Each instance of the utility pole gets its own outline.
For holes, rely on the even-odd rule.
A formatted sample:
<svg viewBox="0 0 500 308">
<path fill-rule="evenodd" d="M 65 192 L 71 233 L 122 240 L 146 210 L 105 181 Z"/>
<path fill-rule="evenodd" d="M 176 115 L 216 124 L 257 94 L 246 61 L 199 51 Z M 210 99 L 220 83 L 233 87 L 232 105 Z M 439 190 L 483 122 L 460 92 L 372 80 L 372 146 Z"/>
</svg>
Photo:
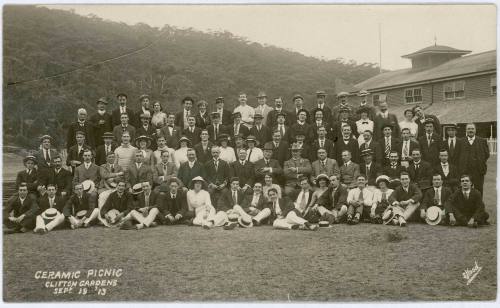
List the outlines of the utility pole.
<svg viewBox="0 0 500 308">
<path fill-rule="evenodd" d="M 381 31 L 381 23 L 378 24 L 379 36 L 379 73 L 382 73 L 382 48 Z"/>
</svg>

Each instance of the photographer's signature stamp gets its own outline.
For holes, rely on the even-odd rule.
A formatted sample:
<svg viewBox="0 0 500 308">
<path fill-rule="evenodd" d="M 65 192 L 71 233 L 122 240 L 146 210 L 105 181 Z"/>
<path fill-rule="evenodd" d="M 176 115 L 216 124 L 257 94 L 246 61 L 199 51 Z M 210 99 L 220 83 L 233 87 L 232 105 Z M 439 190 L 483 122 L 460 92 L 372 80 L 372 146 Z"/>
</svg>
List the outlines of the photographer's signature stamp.
<svg viewBox="0 0 500 308">
<path fill-rule="evenodd" d="M 467 285 L 470 285 L 482 269 L 483 268 L 479 266 L 476 260 L 475 259 L 475 264 L 473 268 L 469 269 L 466 268 L 464 272 L 462 274 L 463 278 L 467 280 Z"/>
</svg>

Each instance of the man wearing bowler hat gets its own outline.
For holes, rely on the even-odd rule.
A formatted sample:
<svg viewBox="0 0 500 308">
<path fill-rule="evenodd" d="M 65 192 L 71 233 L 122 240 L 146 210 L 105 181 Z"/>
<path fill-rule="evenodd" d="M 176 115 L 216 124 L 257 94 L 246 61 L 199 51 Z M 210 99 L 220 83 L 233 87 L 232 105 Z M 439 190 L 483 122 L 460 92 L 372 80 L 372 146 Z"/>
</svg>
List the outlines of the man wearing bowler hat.
<svg viewBox="0 0 500 308">
<path fill-rule="evenodd" d="M 323 110 L 323 116 L 324 114 L 323 120 L 327 122 L 325 123 L 330 123 L 332 115 L 332 110 L 327 106 L 326 99 L 327 95 L 325 91 L 321 90 L 317 90 L 319 91 L 316 91 L 316 108 L 313 109 L 319 109 Z"/>
<path fill-rule="evenodd" d="M 112 119 L 111 115 L 106 111 L 106 107 L 108 104 L 106 98 L 102 97 L 96 101 L 97 107 L 97 113 L 90 117 L 89 122 L 93 125 L 94 129 L 93 133 L 94 139 L 94 143 L 96 147 L 103 144 L 103 139 L 100 137 L 106 132 L 111 132 L 113 128 L 112 123 Z"/>
<path fill-rule="evenodd" d="M 265 92 L 262 91 L 261 90 L 257 96 L 257 100 L 258 104 L 254 109 L 255 110 L 254 114 L 258 114 L 262 115 L 262 123 L 266 123 L 269 112 L 273 110 L 270 106 L 267 105 L 267 96 Z"/>
<path fill-rule="evenodd" d="M 116 98 L 120 106 L 112 111 L 112 127 L 119 126 L 121 122 L 120 117 L 121 119 L 121 114 L 126 113 L 131 123 L 135 121 L 134 116 L 135 118 L 135 114 L 133 110 L 127 107 L 127 95 L 124 93 L 117 93 Z"/>
<path fill-rule="evenodd" d="M 258 142 L 258 147 L 263 147 L 264 144 L 272 139 L 272 133 L 271 128 L 267 127 L 267 126 L 262 124 L 262 123 L 266 123 L 262 114 L 258 112 L 256 112 L 254 116 L 254 124 L 249 133 L 250 135 L 255 136 Z"/>
<path fill-rule="evenodd" d="M 100 166 L 106 162 L 107 155 L 115 150 L 117 146 L 115 142 L 113 142 L 114 140 L 113 132 L 109 131 L 102 134 L 103 143 L 96 148 L 96 154 L 95 161 L 96 165 Z"/>
</svg>

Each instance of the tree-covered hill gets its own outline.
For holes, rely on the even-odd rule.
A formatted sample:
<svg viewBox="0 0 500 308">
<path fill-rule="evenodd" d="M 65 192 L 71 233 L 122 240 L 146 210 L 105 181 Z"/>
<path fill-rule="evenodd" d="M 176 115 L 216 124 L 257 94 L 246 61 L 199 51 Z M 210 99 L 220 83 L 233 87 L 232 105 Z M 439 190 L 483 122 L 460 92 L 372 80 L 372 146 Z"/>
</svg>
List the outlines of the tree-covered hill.
<svg viewBox="0 0 500 308">
<path fill-rule="evenodd" d="M 4 6 L 4 91 L 3 114 L 4 143 L 32 147 L 37 145 L 37 137 L 45 133 L 53 134 L 58 144 L 62 144 L 65 126 L 75 120 L 77 107 L 86 107 L 91 114 L 96 111 L 94 103 L 98 97 L 107 97 L 111 103 L 109 109 L 116 108 L 115 94 L 122 91 L 128 94 L 130 105 L 134 108 L 138 107 L 137 98 L 144 93 L 150 94 L 153 100 L 159 100 L 166 110 L 179 111 L 181 98 L 187 95 L 206 100 L 212 105 L 217 96 L 225 96 L 228 109 L 236 105 L 238 92 L 243 91 L 249 94 L 251 106 L 256 104 L 255 96 L 260 89 L 266 91 L 269 97 L 283 96 L 290 109 L 293 93 L 300 93 L 305 97 L 307 106 L 313 104 L 315 90 L 321 89 L 330 94 L 328 101 L 333 105 L 337 84 L 355 84 L 376 74 L 379 70 L 371 63 L 358 64 L 354 62 L 325 61 L 273 46 L 264 46 L 227 33 L 206 33 L 189 29 L 178 29 L 167 25 L 161 29 L 142 24 L 131 26 L 121 23 L 106 21 L 94 16 L 81 16 L 68 11 L 56 10 L 33 6 L 12 6 Z M 117 58 L 97 65 L 91 65 L 112 58 Z M 56 75 L 53 79 L 45 77 Z"/>
</svg>

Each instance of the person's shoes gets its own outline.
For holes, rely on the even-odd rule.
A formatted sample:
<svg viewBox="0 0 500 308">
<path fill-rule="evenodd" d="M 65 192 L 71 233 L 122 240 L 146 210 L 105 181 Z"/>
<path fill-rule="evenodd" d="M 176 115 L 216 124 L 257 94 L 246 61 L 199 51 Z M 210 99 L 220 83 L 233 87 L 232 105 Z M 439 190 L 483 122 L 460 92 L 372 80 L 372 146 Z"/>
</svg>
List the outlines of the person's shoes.
<svg viewBox="0 0 500 308">
<path fill-rule="evenodd" d="M 347 218 L 347 224 L 352 225 L 353 220 L 352 216 L 349 215 Z"/>
<path fill-rule="evenodd" d="M 144 228 L 145 226 L 145 225 L 141 223 L 142 224 L 137 224 L 134 226 L 138 229 L 136 230 L 140 230 Z"/>
<path fill-rule="evenodd" d="M 359 223 L 359 217 L 356 216 L 352 219 L 351 224 L 354 225 Z"/>
<path fill-rule="evenodd" d="M 406 221 L 402 218 L 401 217 L 399 223 L 400 227 L 406 227 L 407 225 Z"/>
<path fill-rule="evenodd" d="M 84 228 L 88 228 L 89 227 L 89 223 L 83 223 L 82 227 Z"/>
<path fill-rule="evenodd" d="M 70 224 L 70 228 L 73 230 L 77 227 L 73 224 Z"/>
<path fill-rule="evenodd" d="M 302 226 L 300 225 L 292 225 L 291 228 L 291 230 L 297 230 Z"/>
<path fill-rule="evenodd" d="M 154 227 L 158 226 L 158 223 L 154 221 L 150 224 L 149 228 L 150 227 Z"/>
<path fill-rule="evenodd" d="M 319 226 L 315 224 L 310 224 L 308 228 L 309 228 L 310 231 L 317 231 L 319 228 Z"/>
<path fill-rule="evenodd" d="M 207 224 L 203 224 L 202 228 L 206 230 L 208 230 L 212 228 Z"/>
<path fill-rule="evenodd" d="M 47 233 L 49 231 L 45 228 L 35 228 L 34 233 L 41 235 L 43 235 Z"/>
<path fill-rule="evenodd" d="M 226 224 L 223 226 L 224 231 L 225 230 L 231 230 L 235 229 L 238 224 L 233 222 L 230 222 Z"/>
<path fill-rule="evenodd" d="M 471 226 L 473 228 L 477 228 L 478 226 L 478 225 L 477 221 L 474 221 Z"/>
<path fill-rule="evenodd" d="M 253 225 L 255 226 L 259 226 L 260 224 L 260 222 L 255 219 L 252 219 Z"/>
<path fill-rule="evenodd" d="M 129 220 L 122 222 L 119 228 L 122 230 L 136 230 L 138 229 L 135 225 L 131 224 L 133 223 Z"/>
<path fill-rule="evenodd" d="M 193 222 L 194 218 L 187 220 L 186 223 L 188 226 L 193 226 L 194 225 Z"/>
<path fill-rule="evenodd" d="M 23 226 L 20 230 L 21 233 L 26 233 L 30 231 L 26 228 L 24 227 Z"/>
</svg>

